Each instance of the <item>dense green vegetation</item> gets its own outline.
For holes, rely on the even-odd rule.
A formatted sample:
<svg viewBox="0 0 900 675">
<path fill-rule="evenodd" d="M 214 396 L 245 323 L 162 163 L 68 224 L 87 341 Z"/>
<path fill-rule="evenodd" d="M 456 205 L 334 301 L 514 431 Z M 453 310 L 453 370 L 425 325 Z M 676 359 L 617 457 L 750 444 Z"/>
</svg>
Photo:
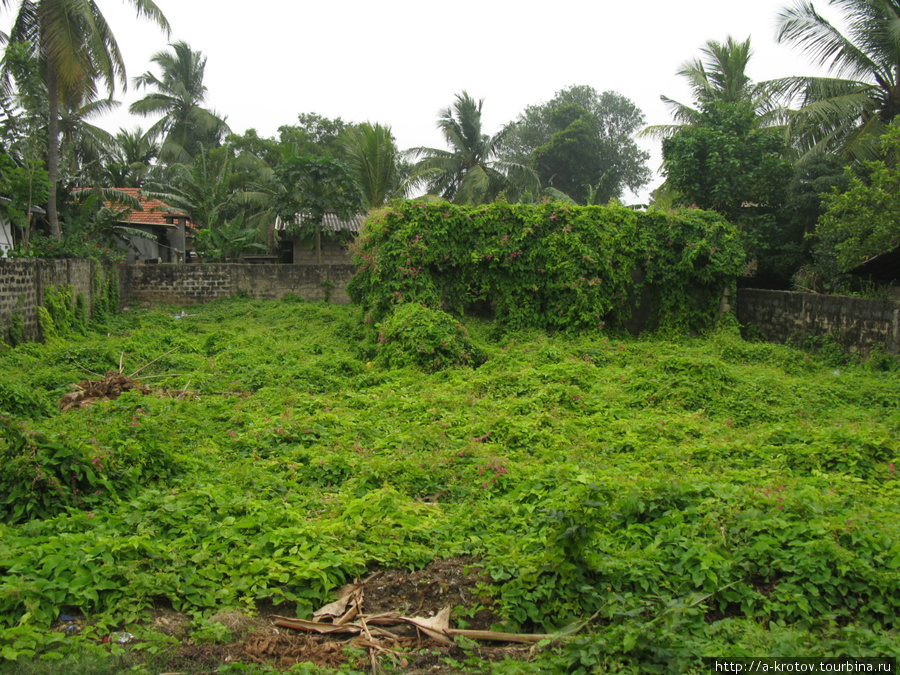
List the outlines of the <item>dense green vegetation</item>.
<svg viewBox="0 0 900 675">
<path fill-rule="evenodd" d="M 389 342 L 361 322 L 360 309 L 305 303 L 289 296 L 278 303 L 233 299 L 193 308 L 183 319 L 174 307 L 133 310 L 110 320 L 110 336 L 92 334 L 0 351 L 0 514 L 0 656 L 8 662 L 75 654 L 90 672 L 104 672 L 96 660 L 104 653 L 163 654 L 176 648 L 148 619 L 150 607 L 170 607 L 193 618 L 189 641 L 229 640 L 207 620 L 217 611 L 269 602 L 301 617 L 330 599 L 330 590 L 373 567 L 418 568 L 438 557 L 473 556 L 493 581 L 485 588 L 506 630 L 569 632 L 525 662 L 480 663 L 474 655 L 454 665 L 458 672 L 703 672 L 701 656 L 774 655 L 898 655 L 897 618 L 900 607 L 900 503 L 895 468 L 900 456 L 899 371 L 889 358 L 860 364 L 770 344 L 744 342 L 730 326 L 702 338 L 620 338 L 600 331 L 566 336 L 538 331 L 508 331 L 491 322 L 467 321 L 468 334 L 415 312 L 391 317 Z M 121 358 L 126 375 L 155 360 L 137 376 L 154 389 L 169 386 L 169 395 L 126 393 L 116 399 L 60 413 L 57 401 L 88 372 L 118 371 Z M 472 366 L 437 369 L 414 358 L 437 340 L 480 351 Z M 78 637 L 49 630 L 62 612 L 89 618 Z M 125 629 L 136 637 L 130 647 L 97 644 L 103 635 Z M 455 607 L 454 621 L 473 615 L 478 605 Z"/>
<path fill-rule="evenodd" d="M 896 220 L 886 219 L 870 233 L 854 214 L 883 212 L 885 199 L 899 190 L 897 175 L 877 171 L 878 161 L 891 168 L 897 151 L 883 140 L 900 110 L 898 1 L 836 0 L 827 3 L 794 2 L 777 13 L 775 41 L 795 48 L 828 73 L 824 76 L 799 75 L 758 82 L 750 78 L 753 53 L 750 39 L 709 39 L 699 47 L 699 55 L 670 71 L 687 83 L 692 99 L 683 103 L 662 96 L 675 123 L 646 126 L 640 134 L 662 140 L 664 183 L 648 196 L 640 194 L 651 180 L 647 153 L 634 142 L 645 122 L 643 111 L 621 94 L 578 83 L 559 90 L 549 100 L 531 104 L 497 130 L 485 129 L 482 114 L 486 101 L 462 90 L 438 115 L 437 124 L 447 147 L 399 148 L 387 123 L 350 121 L 302 111 L 271 138 L 261 137 L 253 128 L 232 133 L 224 114 L 207 108 L 206 57 L 184 40 L 176 40 L 150 58 L 150 69 L 133 79 L 145 94 L 129 108 L 151 126 L 110 134 L 90 122 L 114 106 L 115 85 L 125 83 L 125 64 L 99 6 L 93 0 L 73 6 L 69 0 L 4 2 L 15 14 L 0 64 L 0 192 L 13 200 L 0 208 L 14 224 L 10 255 L 74 257 L 97 252 L 83 247 L 85 236 L 111 250 L 123 245 L 113 224 L 138 208 L 114 188 L 138 188 L 187 213 L 203 233 L 194 244 L 206 261 L 238 261 L 249 251 L 277 253 L 279 235 L 317 244 L 334 233 L 321 225 L 322 213 L 370 212 L 396 199 L 446 200 L 458 205 L 482 205 L 494 202 L 597 205 L 636 197 L 661 210 L 695 205 L 717 211 L 737 226 L 753 272 L 749 285 L 846 293 L 870 287 L 846 272 L 900 243 Z M 168 34 L 169 23 L 152 0 L 132 0 L 136 10 Z M 104 210 L 103 200 L 77 201 L 73 195 L 90 187 L 117 208 Z M 46 201 L 46 223 L 29 208 Z M 288 226 L 276 235 L 276 217 Z"/>
<path fill-rule="evenodd" d="M 678 328 L 685 331 L 709 328 L 716 320 L 722 290 L 732 285 L 745 267 L 745 255 L 735 228 L 715 212 L 698 210 L 637 212 L 617 205 L 583 207 L 565 204 L 513 205 L 502 202 L 476 207 L 406 201 L 373 213 L 355 247 L 358 269 L 347 291 L 367 312 L 367 321 L 380 321 L 393 306 L 413 301 L 460 315 L 475 306 L 507 326 L 575 330 L 625 325 L 639 301 L 646 305 L 648 327 Z"/>
</svg>

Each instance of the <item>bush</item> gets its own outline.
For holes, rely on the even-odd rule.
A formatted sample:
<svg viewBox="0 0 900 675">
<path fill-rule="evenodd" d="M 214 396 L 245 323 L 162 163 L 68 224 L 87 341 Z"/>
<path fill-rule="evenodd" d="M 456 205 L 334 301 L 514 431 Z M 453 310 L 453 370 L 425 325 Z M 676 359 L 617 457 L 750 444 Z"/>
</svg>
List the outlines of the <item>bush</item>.
<svg viewBox="0 0 900 675">
<path fill-rule="evenodd" d="M 415 302 L 399 306 L 384 323 L 379 325 L 378 350 L 378 361 L 389 367 L 413 366 L 433 372 L 447 368 L 467 366 L 477 367 L 486 361 L 485 355 L 471 341 L 464 327 L 444 312 L 433 310 Z"/>
</svg>

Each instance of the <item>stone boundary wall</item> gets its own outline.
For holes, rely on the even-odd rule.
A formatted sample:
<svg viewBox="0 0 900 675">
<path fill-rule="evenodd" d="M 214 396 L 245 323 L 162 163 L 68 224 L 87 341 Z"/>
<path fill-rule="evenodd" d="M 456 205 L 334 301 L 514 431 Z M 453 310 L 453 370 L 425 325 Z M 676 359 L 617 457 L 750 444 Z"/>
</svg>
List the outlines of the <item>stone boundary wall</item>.
<svg viewBox="0 0 900 675">
<path fill-rule="evenodd" d="M 279 299 L 287 293 L 293 293 L 306 300 L 350 304 L 345 288 L 356 269 L 351 265 L 263 265 L 226 263 L 220 264 L 203 264 L 130 265 L 126 268 L 123 298 L 126 302 L 162 302 L 178 305 L 190 305 L 241 294 L 257 299 Z"/>
<path fill-rule="evenodd" d="M 84 295 L 89 314 L 94 310 L 94 286 L 98 262 L 90 260 L 68 259 L 11 259 L 1 258 L 0 263 L 0 338 L 5 338 L 14 315 L 23 318 L 26 340 L 41 340 L 37 308 L 43 305 L 45 289 L 51 286 L 69 285 L 73 287 L 75 295 Z"/>
<path fill-rule="evenodd" d="M 18 316 L 23 320 L 26 340 L 41 340 L 37 308 L 43 304 L 45 288 L 69 284 L 77 295 L 84 295 L 89 311 L 93 311 L 96 278 L 112 273 L 119 275 L 122 302 L 163 302 L 186 306 L 240 294 L 259 299 L 279 299 L 287 293 L 293 293 L 306 300 L 349 304 L 345 289 L 355 270 L 352 265 L 166 264 L 160 265 L 131 265 L 122 270 L 111 268 L 98 275 L 100 263 L 89 260 L 0 259 L 0 338 L 5 338 L 13 317 Z M 734 303 L 737 320 L 746 327 L 752 326 L 770 340 L 784 343 L 793 338 L 831 335 L 848 351 L 865 357 L 875 348 L 894 355 L 900 353 L 900 301 L 750 289 L 740 289 Z"/>
<path fill-rule="evenodd" d="M 777 342 L 785 342 L 792 338 L 832 335 L 847 352 L 866 357 L 874 348 L 897 356 L 900 339 L 900 302 L 896 301 L 766 290 L 742 289 L 737 293 L 736 312 L 738 321 L 745 327 L 753 326 L 762 331 L 766 339 Z"/>
</svg>

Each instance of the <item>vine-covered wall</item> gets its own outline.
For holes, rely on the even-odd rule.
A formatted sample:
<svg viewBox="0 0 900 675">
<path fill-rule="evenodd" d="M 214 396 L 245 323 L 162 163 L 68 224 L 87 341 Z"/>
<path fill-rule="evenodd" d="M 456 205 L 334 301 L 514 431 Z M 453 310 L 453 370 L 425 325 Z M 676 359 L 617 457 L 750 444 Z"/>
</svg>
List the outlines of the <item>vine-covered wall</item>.
<svg viewBox="0 0 900 675">
<path fill-rule="evenodd" d="M 121 286 L 120 268 L 86 259 L 43 259 L 24 258 L 20 259 L 0 259 L 0 340 L 9 343 L 40 340 L 43 336 L 41 331 L 40 308 L 45 307 L 47 292 L 55 301 L 54 289 L 62 289 L 74 311 L 79 300 L 85 317 L 90 318 L 106 311 L 118 311 L 118 293 Z M 107 308 L 110 298 L 117 305 L 113 308 Z"/>
<path fill-rule="evenodd" d="M 367 219 L 353 257 L 359 269 L 347 289 L 351 298 L 362 305 L 371 321 L 381 321 L 395 305 L 412 301 L 458 314 L 479 309 L 510 326 L 560 329 L 626 326 L 639 303 L 643 308 L 645 325 L 701 331 L 716 320 L 722 294 L 744 269 L 744 253 L 735 228 L 716 213 L 699 210 L 637 212 L 620 206 L 569 206 L 557 203 L 526 205 L 497 202 L 485 206 L 466 207 L 437 202 L 404 201 L 386 207 Z"/>
</svg>

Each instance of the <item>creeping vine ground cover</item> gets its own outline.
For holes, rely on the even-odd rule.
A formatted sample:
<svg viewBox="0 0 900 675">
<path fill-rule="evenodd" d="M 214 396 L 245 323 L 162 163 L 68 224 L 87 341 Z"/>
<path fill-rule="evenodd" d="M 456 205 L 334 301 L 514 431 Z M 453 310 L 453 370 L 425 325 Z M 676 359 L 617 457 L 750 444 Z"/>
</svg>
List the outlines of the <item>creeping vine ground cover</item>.
<svg viewBox="0 0 900 675">
<path fill-rule="evenodd" d="M 376 567 L 418 568 L 437 558 L 472 556 L 493 582 L 484 589 L 508 631 L 564 632 L 560 640 L 538 650 L 531 662 L 455 663 L 456 672 L 702 672 L 704 656 L 897 655 L 900 606 L 899 372 L 890 361 L 839 365 L 788 347 L 744 341 L 728 327 L 702 338 L 619 338 L 596 330 L 568 336 L 468 319 L 465 334 L 426 315 L 415 320 L 479 357 L 468 366 L 382 356 L 384 326 L 368 327 L 358 308 L 306 303 L 289 297 L 282 301 L 223 300 L 188 310 L 162 306 L 110 318 L 109 335 L 92 333 L 0 350 L 0 659 L 10 662 L 107 651 L 101 636 L 125 629 L 136 637 L 129 649 L 159 650 L 166 642 L 147 620 L 150 608 L 166 606 L 195 618 L 195 640 L 211 631 L 207 619 L 217 611 L 272 603 L 301 618 L 331 599 L 332 589 Z M 125 373 L 158 358 L 139 377 L 182 393 L 163 397 L 127 392 L 118 398 L 60 414 L 56 404 L 71 383 L 117 367 L 124 352 Z M 81 635 L 71 637 L 49 630 L 61 613 L 90 617 Z M 479 606 L 454 607 L 453 619 L 465 621 Z M 396 329 L 400 341 L 425 339 Z"/>
</svg>

